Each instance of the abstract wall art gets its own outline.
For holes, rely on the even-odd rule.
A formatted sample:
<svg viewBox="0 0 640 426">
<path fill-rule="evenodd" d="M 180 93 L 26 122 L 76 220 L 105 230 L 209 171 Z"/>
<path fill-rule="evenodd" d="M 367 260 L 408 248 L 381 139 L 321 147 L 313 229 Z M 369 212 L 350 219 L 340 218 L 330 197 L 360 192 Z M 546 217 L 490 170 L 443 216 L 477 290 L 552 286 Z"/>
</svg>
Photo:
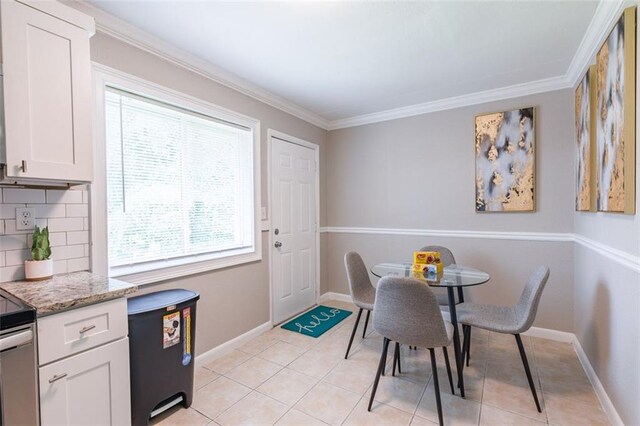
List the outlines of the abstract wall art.
<svg viewBox="0 0 640 426">
<path fill-rule="evenodd" d="M 534 107 L 513 110 L 482 115 L 475 118 L 476 193 L 476 212 L 518 212 L 534 210 L 535 178 L 535 126 Z"/>
<path fill-rule="evenodd" d="M 580 211 L 595 211 L 596 207 L 595 156 L 595 126 L 596 66 L 591 66 L 577 87 L 575 93 L 575 123 L 577 146 L 576 171 L 576 191 L 575 210 Z"/>
<path fill-rule="evenodd" d="M 627 8 L 596 55 L 597 79 L 596 114 L 596 141 L 597 211 L 635 214 L 635 53 L 636 49 L 635 20 L 635 8 Z"/>
</svg>

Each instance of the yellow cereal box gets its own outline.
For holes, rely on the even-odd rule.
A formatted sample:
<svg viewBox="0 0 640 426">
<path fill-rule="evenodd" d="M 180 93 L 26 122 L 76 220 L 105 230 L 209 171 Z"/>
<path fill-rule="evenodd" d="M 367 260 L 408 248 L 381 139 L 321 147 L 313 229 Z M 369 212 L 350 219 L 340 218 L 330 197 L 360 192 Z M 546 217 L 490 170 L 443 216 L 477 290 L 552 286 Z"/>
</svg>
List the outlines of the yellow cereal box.
<svg viewBox="0 0 640 426">
<path fill-rule="evenodd" d="M 431 264 L 440 262 L 440 253 L 435 251 L 429 252 L 414 252 L 414 264 Z"/>
</svg>

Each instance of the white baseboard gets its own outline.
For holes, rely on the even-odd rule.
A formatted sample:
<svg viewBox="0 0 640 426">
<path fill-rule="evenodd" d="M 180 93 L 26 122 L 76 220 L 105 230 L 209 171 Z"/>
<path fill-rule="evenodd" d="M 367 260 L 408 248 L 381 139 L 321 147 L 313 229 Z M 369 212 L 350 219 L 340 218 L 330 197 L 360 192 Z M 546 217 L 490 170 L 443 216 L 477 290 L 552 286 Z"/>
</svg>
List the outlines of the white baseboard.
<svg viewBox="0 0 640 426">
<path fill-rule="evenodd" d="M 318 298 L 318 303 L 325 302 L 329 300 L 334 300 L 343 302 L 352 303 L 352 299 L 350 295 L 346 294 L 331 292 L 327 292 L 323 294 Z"/>
<path fill-rule="evenodd" d="M 604 388 L 591 364 L 576 335 L 573 335 L 572 343 L 584 370 L 587 375 L 608 418 L 612 425 L 617 426 L 625 426 L 615 407 Z"/>
<path fill-rule="evenodd" d="M 574 343 L 575 339 L 575 335 L 573 333 L 556 330 L 537 327 L 532 327 L 522 335 L 533 337 L 546 339 L 561 342 L 570 343 Z"/>
<path fill-rule="evenodd" d="M 254 338 L 273 328 L 271 322 L 267 322 L 249 331 L 214 348 L 204 353 L 197 356 L 195 360 L 195 366 L 199 367 L 210 362 L 215 359 L 220 357 L 245 344 Z"/>
<path fill-rule="evenodd" d="M 593 387 L 612 425 L 619 426 L 624 426 L 624 424 L 593 368 L 577 337 L 574 333 L 538 327 L 531 327 L 528 331 L 522 334 L 527 336 L 547 339 L 567 343 L 571 343 L 574 347 L 583 368 Z M 328 292 L 321 295 L 318 302 L 333 300 L 351 302 L 350 295 L 333 292 Z M 449 321 L 449 312 L 443 312 L 443 317 Z"/>
</svg>

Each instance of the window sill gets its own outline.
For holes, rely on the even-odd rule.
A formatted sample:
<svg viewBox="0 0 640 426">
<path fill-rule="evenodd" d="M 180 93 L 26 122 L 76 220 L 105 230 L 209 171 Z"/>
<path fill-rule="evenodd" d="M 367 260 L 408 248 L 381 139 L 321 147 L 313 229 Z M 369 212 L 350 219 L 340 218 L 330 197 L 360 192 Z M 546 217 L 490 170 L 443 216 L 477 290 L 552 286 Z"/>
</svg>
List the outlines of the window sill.
<svg viewBox="0 0 640 426">
<path fill-rule="evenodd" d="M 226 258 L 203 261 L 174 266 L 165 267 L 143 272 L 128 274 L 122 273 L 109 275 L 112 278 L 122 280 L 132 284 L 143 285 L 151 284 L 205 272 L 208 272 L 220 269 L 252 262 L 261 261 L 262 257 L 260 252 L 249 253 Z"/>
</svg>

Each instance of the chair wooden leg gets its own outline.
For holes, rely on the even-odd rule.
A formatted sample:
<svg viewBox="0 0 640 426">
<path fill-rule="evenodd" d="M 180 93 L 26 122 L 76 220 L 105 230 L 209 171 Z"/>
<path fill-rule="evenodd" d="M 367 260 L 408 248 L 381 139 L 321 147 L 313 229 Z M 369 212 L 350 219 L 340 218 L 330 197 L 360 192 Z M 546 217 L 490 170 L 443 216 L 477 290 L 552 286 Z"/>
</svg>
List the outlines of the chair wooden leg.
<svg viewBox="0 0 640 426">
<path fill-rule="evenodd" d="M 401 346 L 399 343 L 397 349 L 398 356 L 397 354 L 398 372 L 398 374 L 402 374 L 401 367 Z"/>
<path fill-rule="evenodd" d="M 350 349 L 352 345 L 355 335 L 362 313 L 363 309 L 361 307 L 358 313 L 356 321 L 354 325 L 353 331 L 352 331 L 348 346 L 345 356 L 345 359 L 347 359 L 349 354 Z"/>
<path fill-rule="evenodd" d="M 532 377 L 529 366 L 526 354 L 521 338 L 519 334 L 514 334 L 515 338 L 517 342 L 520 355 L 522 360 L 529 384 L 538 412 L 542 412 L 533 380 Z"/>
<path fill-rule="evenodd" d="M 440 426 L 443 426 L 443 420 L 441 400 L 440 393 L 438 378 L 437 367 L 436 361 L 435 352 L 433 348 L 429 348 L 431 360 L 432 369 L 432 373 L 434 381 L 434 388 L 436 399 L 437 408 L 439 423 Z"/>
<path fill-rule="evenodd" d="M 446 367 L 448 378 L 450 385 L 452 394 L 455 395 L 454 387 L 453 382 L 450 364 L 449 358 L 448 351 L 446 346 L 442 347 L 445 360 Z"/>
<path fill-rule="evenodd" d="M 379 382 L 381 376 L 386 363 L 387 352 L 389 344 L 389 339 L 385 337 L 383 342 L 383 346 L 380 360 L 378 368 L 374 382 L 373 389 L 372 389 L 369 403 L 368 407 L 368 411 L 371 411 L 372 406 Z"/>
<path fill-rule="evenodd" d="M 367 310 L 366 318 L 364 323 L 363 336 L 362 334 L 363 339 L 365 338 L 367 327 L 369 320 L 371 312 L 370 310 Z"/>
</svg>

